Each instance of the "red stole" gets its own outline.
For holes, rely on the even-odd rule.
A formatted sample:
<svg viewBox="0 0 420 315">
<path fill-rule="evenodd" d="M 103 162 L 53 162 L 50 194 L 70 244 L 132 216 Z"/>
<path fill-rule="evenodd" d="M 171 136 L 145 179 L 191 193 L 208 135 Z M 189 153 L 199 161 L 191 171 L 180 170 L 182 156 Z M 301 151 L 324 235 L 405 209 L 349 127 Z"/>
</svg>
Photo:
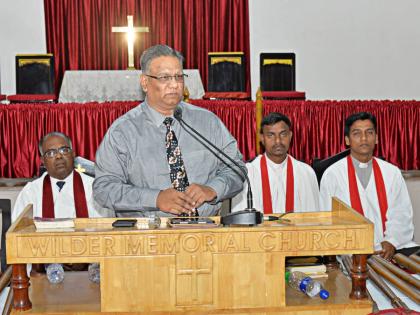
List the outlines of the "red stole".
<svg viewBox="0 0 420 315">
<path fill-rule="evenodd" d="M 76 218 L 88 218 L 88 211 L 84 188 L 83 183 L 81 177 L 79 173 L 73 170 L 73 190 L 76 213 Z M 43 184 L 42 209 L 42 218 L 55 218 L 54 209 L 54 203 L 50 177 L 48 174 L 44 177 Z"/>
<path fill-rule="evenodd" d="M 260 162 L 261 176 L 262 183 L 263 201 L 264 213 L 269 214 L 273 213 L 272 201 L 267 164 L 266 157 L 264 153 L 261 158 Z M 286 189 L 286 193 L 285 212 L 293 212 L 294 208 L 294 178 L 293 167 L 292 162 L 290 157 L 288 155 L 287 160 L 287 168 Z"/>
<path fill-rule="evenodd" d="M 386 225 L 385 227 L 386 219 L 386 215 L 388 207 L 387 198 L 383 177 L 378 163 L 374 157 L 372 160 L 372 164 L 375 181 L 376 190 L 379 204 L 382 223 L 383 231 L 385 234 Z M 364 215 L 359 192 L 357 184 L 356 174 L 350 154 L 347 157 L 348 174 L 349 186 L 350 199 L 352 208 L 353 208 L 361 214 Z"/>
</svg>

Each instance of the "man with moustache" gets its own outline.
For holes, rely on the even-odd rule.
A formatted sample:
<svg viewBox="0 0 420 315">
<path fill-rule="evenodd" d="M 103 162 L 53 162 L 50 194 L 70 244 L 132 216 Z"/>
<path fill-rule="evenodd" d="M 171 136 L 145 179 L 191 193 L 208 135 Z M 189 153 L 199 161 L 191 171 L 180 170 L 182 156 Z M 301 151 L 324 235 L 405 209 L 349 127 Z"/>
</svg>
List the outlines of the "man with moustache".
<svg viewBox="0 0 420 315">
<path fill-rule="evenodd" d="M 288 154 L 288 151 L 293 134 L 291 130 L 291 123 L 288 117 L 280 113 L 272 112 L 262 119 L 260 131 L 261 141 L 265 148 L 265 153 L 260 155 L 251 162 L 246 164 L 253 194 L 254 207 L 258 210 L 262 211 L 266 214 L 275 213 L 296 212 L 319 211 L 319 191 L 316 176 L 312 168 L 308 165 L 295 159 Z M 244 188 L 241 193 L 232 199 L 232 211 L 237 211 L 245 209 L 247 204 L 247 187 Z"/>
<path fill-rule="evenodd" d="M 18 196 L 12 214 L 12 221 L 15 221 L 28 204 L 33 204 L 33 216 L 38 217 L 51 218 L 98 217 L 109 216 L 111 213 L 107 210 L 100 207 L 94 200 L 92 194 L 92 188 L 93 178 L 78 172 L 74 171 L 74 159 L 75 155 L 72 147 L 72 143 L 68 136 L 60 132 L 51 132 L 44 136 L 39 143 L 39 150 L 41 155 L 41 159 L 47 171 L 39 178 L 27 184 L 22 190 Z"/>
<path fill-rule="evenodd" d="M 208 216 L 217 214 L 223 200 L 231 197 L 242 189 L 243 179 L 230 167 L 218 159 L 181 125 L 173 116 L 177 107 L 181 108 L 183 119 L 238 163 L 243 165 L 235 140 L 217 116 L 207 110 L 182 102 L 184 86 L 183 57 L 179 52 L 165 45 L 156 45 L 143 52 L 141 59 L 142 74 L 140 80 L 141 86 L 147 95 L 145 101 L 115 121 L 107 132 L 97 152 L 96 159 L 96 176 L 93 187 L 95 200 L 103 206 L 117 211 L 119 216 L 148 216 L 152 214 L 159 216 L 165 216 L 197 214 L 201 216 Z"/>
<path fill-rule="evenodd" d="M 320 188 L 320 207 L 324 210 L 331 210 L 331 197 L 336 196 L 374 223 L 374 240 L 376 253 L 387 259 L 391 259 L 396 250 L 416 246 L 412 241 L 414 231 L 412 206 L 406 185 L 399 169 L 391 164 L 373 156 L 374 148 L 378 141 L 376 116 L 366 112 L 360 112 L 349 116 L 345 122 L 345 144 L 350 147 L 350 155 L 338 161 L 329 167 L 322 176 Z"/>
</svg>

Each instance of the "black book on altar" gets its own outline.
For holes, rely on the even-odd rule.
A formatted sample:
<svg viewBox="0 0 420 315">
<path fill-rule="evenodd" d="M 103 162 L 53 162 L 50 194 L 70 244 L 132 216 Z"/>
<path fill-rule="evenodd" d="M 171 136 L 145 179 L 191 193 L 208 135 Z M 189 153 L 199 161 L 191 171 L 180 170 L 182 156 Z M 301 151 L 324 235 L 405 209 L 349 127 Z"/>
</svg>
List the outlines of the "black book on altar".
<svg viewBox="0 0 420 315">
<path fill-rule="evenodd" d="M 246 92 L 245 71 L 245 57 L 243 52 L 208 52 L 208 86 L 207 91 L 212 92 Z"/>
<path fill-rule="evenodd" d="M 16 56 L 16 94 L 54 94 L 54 58 L 52 54 L 20 54 Z"/>
<path fill-rule="evenodd" d="M 260 53 L 260 85 L 262 91 L 295 91 L 295 53 Z"/>
</svg>

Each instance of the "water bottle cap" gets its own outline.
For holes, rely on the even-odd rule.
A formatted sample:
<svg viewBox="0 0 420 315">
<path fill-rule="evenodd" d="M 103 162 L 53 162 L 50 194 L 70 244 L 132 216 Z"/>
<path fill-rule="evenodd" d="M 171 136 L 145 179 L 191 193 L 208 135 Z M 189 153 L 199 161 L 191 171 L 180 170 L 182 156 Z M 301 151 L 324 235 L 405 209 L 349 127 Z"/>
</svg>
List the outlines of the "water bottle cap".
<svg viewBox="0 0 420 315">
<path fill-rule="evenodd" d="M 286 271 L 285 274 L 285 279 L 288 284 L 289 280 L 291 273 L 288 271 Z"/>
<path fill-rule="evenodd" d="M 324 300 L 325 300 L 329 298 L 329 292 L 327 291 L 328 290 L 322 289 L 319 294 L 320 298 Z"/>
</svg>

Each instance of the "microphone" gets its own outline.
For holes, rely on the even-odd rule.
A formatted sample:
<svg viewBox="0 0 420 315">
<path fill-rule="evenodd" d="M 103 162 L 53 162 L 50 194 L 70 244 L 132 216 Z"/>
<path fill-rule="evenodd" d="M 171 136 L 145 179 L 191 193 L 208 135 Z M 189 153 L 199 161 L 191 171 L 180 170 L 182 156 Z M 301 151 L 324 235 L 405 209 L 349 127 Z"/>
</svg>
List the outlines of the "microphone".
<svg viewBox="0 0 420 315">
<path fill-rule="evenodd" d="M 222 218 L 222 223 L 226 225 L 234 224 L 249 225 L 254 225 L 258 224 L 262 222 L 262 213 L 261 213 L 253 208 L 253 202 L 252 191 L 250 181 L 248 176 L 244 169 L 234 160 L 210 141 L 202 135 L 196 130 L 182 119 L 182 109 L 178 105 L 174 112 L 174 118 L 179 121 L 181 125 L 187 132 L 191 134 L 185 127 L 186 126 L 197 136 L 203 141 L 198 140 L 212 153 L 220 160 L 227 165 L 233 170 L 240 176 L 246 180 L 248 185 L 247 198 L 247 207 L 245 210 L 229 214 Z M 239 173 L 229 164 L 219 156 L 205 144 L 209 144 L 208 145 L 219 153 L 233 164 L 239 169 L 243 176 Z"/>
</svg>

